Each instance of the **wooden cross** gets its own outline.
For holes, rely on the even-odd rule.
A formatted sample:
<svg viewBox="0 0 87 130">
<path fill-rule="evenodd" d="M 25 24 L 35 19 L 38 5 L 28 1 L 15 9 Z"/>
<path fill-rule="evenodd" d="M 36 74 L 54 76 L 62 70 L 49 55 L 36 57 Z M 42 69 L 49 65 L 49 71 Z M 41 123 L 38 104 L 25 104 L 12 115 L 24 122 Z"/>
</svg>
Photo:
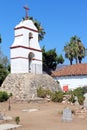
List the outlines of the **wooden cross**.
<svg viewBox="0 0 87 130">
<path fill-rule="evenodd" d="M 24 8 L 26 11 L 26 17 L 24 18 L 28 19 L 28 10 L 29 10 L 28 6 L 24 6 Z"/>
</svg>

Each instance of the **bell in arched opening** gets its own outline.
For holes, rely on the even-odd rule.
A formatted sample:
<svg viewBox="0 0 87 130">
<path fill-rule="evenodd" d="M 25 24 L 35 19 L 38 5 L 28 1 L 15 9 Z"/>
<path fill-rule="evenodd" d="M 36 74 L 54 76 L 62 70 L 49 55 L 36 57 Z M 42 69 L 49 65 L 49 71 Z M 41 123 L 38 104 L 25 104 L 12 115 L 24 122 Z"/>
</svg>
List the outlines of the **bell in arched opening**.
<svg viewBox="0 0 87 130">
<path fill-rule="evenodd" d="M 33 38 L 33 35 L 30 31 L 29 36 L 29 40 Z"/>
</svg>

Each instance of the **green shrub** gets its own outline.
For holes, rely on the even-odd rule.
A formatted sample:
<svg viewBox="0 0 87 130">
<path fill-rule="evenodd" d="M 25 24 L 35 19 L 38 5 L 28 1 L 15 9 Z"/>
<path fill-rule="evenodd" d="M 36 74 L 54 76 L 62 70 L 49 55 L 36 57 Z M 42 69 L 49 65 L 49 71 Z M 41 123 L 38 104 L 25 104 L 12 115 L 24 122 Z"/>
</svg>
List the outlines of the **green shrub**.
<svg viewBox="0 0 87 130">
<path fill-rule="evenodd" d="M 46 95 L 50 95 L 52 101 L 57 102 L 62 102 L 63 100 L 63 92 L 59 91 L 58 92 L 54 92 L 54 93 L 47 89 L 48 90 L 46 90 L 41 87 L 37 89 L 37 96 L 43 98 L 47 97 L 46 96 Z"/>
<path fill-rule="evenodd" d="M 9 95 L 9 98 L 13 96 L 13 94 L 11 92 Z"/>
<path fill-rule="evenodd" d="M 70 102 L 75 103 L 75 97 L 72 93 L 69 99 Z"/>
<path fill-rule="evenodd" d="M 84 88 L 80 87 L 79 87 L 77 88 L 73 91 L 73 94 L 78 97 L 78 101 L 80 105 L 82 105 L 84 100 Z"/>
<path fill-rule="evenodd" d="M 18 116 L 14 118 L 16 119 L 15 120 L 16 124 L 19 124 L 20 120 L 20 117 Z"/>
<path fill-rule="evenodd" d="M 37 90 L 37 96 L 43 98 L 47 97 L 46 96 L 46 95 L 50 95 L 51 97 L 52 93 L 51 91 L 47 89 L 48 90 L 41 88 L 43 87 L 39 87 Z"/>
<path fill-rule="evenodd" d="M 37 89 L 37 96 L 43 98 L 47 97 L 46 96 L 46 91 L 41 87 Z"/>
<path fill-rule="evenodd" d="M 7 93 L 8 92 L 2 91 L 0 91 L 0 102 L 3 102 L 8 100 L 9 96 Z"/>
<path fill-rule="evenodd" d="M 78 101 L 80 105 L 84 105 L 83 104 L 85 98 L 82 94 L 81 97 L 80 94 L 78 97 Z"/>
<path fill-rule="evenodd" d="M 46 91 L 46 95 L 50 95 L 50 98 L 52 96 L 53 92 L 51 92 L 51 91 L 47 89 L 48 90 L 44 90 Z"/>
<path fill-rule="evenodd" d="M 55 92 L 52 96 L 52 101 L 57 102 L 62 102 L 63 100 L 63 92 L 61 91 L 57 91 L 59 92 Z"/>
<path fill-rule="evenodd" d="M 83 86 L 82 88 L 83 90 L 83 94 L 87 93 L 87 86 Z"/>
</svg>

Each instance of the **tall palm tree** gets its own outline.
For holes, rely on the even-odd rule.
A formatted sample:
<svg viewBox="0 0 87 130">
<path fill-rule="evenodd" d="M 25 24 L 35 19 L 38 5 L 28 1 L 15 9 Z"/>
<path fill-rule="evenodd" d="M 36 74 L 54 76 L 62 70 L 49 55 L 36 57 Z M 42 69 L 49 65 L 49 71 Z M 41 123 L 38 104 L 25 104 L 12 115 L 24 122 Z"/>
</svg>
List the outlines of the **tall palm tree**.
<svg viewBox="0 0 87 130">
<path fill-rule="evenodd" d="M 76 61 L 76 65 L 78 63 L 81 63 L 82 59 L 86 56 L 86 49 L 82 43 L 82 42 L 79 37 L 77 37 L 76 35 L 71 38 L 71 42 L 73 45 L 74 57 Z"/>
<path fill-rule="evenodd" d="M 45 32 L 42 26 L 41 27 L 41 23 L 40 23 L 36 20 L 33 19 L 34 25 L 37 27 L 38 31 L 38 40 L 40 41 L 44 38 Z"/>
<path fill-rule="evenodd" d="M 69 43 L 68 44 L 67 43 L 65 47 L 64 45 L 65 56 L 68 60 L 69 58 L 70 64 L 71 66 L 74 58 L 74 55 L 72 45 L 73 44 Z"/>
<path fill-rule="evenodd" d="M 80 39 L 80 37 L 79 39 L 76 35 L 72 37 L 71 37 L 70 41 L 64 48 L 65 53 L 65 57 L 69 59 L 70 61 L 70 63 L 71 65 L 74 58 L 76 61 L 76 65 L 79 61 L 80 64 L 82 60 L 86 55 L 86 49 L 82 43 Z"/>
<path fill-rule="evenodd" d="M 78 59 L 79 51 L 79 44 L 80 40 L 77 36 L 73 36 L 72 38 L 71 36 L 70 42 L 73 46 L 73 50 L 75 61 L 76 59 L 76 65 L 78 63 Z"/>
<path fill-rule="evenodd" d="M 78 57 L 79 63 L 81 63 L 83 58 L 86 56 L 86 48 L 81 44 L 83 43 L 79 43 L 79 53 Z"/>
</svg>

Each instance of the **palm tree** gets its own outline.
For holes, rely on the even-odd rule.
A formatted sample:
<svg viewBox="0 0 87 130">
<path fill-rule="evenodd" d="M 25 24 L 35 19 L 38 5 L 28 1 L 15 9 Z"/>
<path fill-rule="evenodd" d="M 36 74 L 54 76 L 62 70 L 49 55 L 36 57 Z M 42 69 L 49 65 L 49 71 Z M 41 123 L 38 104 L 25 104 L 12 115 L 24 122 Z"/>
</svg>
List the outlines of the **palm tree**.
<svg viewBox="0 0 87 130">
<path fill-rule="evenodd" d="M 72 37 L 71 40 L 71 41 L 73 45 L 74 57 L 76 61 L 76 65 L 79 61 L 80 64 L 82 60 L 86 55 L 86 49 L 82 43 L 82 42 L 79 37 L 77 37 L 76 35 Z"/>
<path fill-rule="evenodd" d="M 41 23 L 40 23 L 36 20 L 33 19 L 32 21 L 33 21 L 35 26 L 37 27 L 38 31 L 38 40 L 40 41 L 44 38 L 45 32 L 41 25 Z"/>
<path fill-rule="evenodd" d="M 72 45 L 73 49 L 74 57 L 76 61 L 76 65 L 78 63 L 78 59 L 79 51 L 79 45 L 80 39 L 76 36 L 72 36 L 74 37 L 71 37 L 70 41 L 73 46 Z"/>
<path fill-rule="evenodd" d="M 74 58 L 76 61 L 76 65 L 79 61 L 80 64 L 82 60 L 86 55 L 86 49 L 82 43 L 80 39 L 80 37 L 79 39 L 76 35 L 72 37 L 71 37 L 70 41 L 64 48 L 65 53 L 65 57 L 69 59 L 70 61 L 70 63 L 71 65 Z"/>
<path fill-rule="evenodd" d="M 67 43 L 65 47 L 64 45 L 65 56 L 68 60 L 69 58 L 70 64 L 71 66 L 74 58 L 74 55 L 72 45 L 70 42 L 68 45 Z"/>
</svg>

